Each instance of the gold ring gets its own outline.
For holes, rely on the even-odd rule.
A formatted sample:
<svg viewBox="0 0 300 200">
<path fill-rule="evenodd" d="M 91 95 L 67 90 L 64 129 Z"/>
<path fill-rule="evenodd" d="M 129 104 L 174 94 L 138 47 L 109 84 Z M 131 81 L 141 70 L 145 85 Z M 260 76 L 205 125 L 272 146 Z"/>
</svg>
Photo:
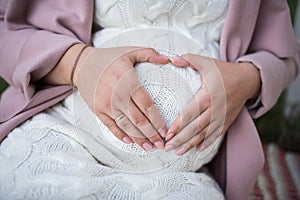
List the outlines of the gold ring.
<svg viewBox="0 0 300 200">
<path fill-rule="evenodd" d="M 124 116 L 125 118 L 125 114 L 121 113 L 123 114 L 120 114 L 115 120 L 114 118 L 115 122 L 116 122 L 123 118 Z"/>
</svg>

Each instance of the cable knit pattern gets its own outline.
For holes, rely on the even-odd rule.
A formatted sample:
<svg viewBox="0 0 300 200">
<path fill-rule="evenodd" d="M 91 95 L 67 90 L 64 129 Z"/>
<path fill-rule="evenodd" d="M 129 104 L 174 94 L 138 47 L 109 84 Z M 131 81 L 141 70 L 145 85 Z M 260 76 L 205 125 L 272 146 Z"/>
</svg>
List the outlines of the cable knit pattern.
<svg viewBox="0 0 300 200">
<path fill-rule="evenodd" d="M 74 91 L 65 101 L 37 115 L 13 130 L 0 146 L 0 193 L 1 199 L 85 199 L 154 199 L 181 199 L 224 199 L 222 191 L 204 168 L 199 171 L 200 168 L 214 157 L 222 141 L 221 136 L 201 153 L 194 148 L 182 156 L 176 156 L 174 151 L 166 152 L 157 149 L 147 152 L 134 143 L 127 145 L 117 139 L 94 115 L 83 101 L 78 91 Z M 180 55 L 186 53 L 194 53 L 218 58 L 220 32 L 226 15 L 229 1 L 217 0 L 168 0 L 164 1 L 152 0 L 96 0 L 95 22 L 104 28 L 93 36 L 93 43 L 95 47 L 109 47 L 129 45 L 151 47 L 168 56 Z M 168 127 L 179 113 L 201 87 L 201 77 L 197 72 L 189 68 L 177 68 L 170 64 L 160 65 L 145 63 L 139 63 L 135 68 L 141 83 L 153 99 Z"/>
<path fill-rule="evenodd" d="M 93 42 L 98 45 L 108 39 L 113 38 L 122 33 L 139 29 L 148 28 L 165 29 L 163 30 L 179 33 L 192 40 L 204 50 L 208 52 L 208 55 L 215 58 L 219 58 L 219 43 L 221 31 L 227 12 L 229 4 L 229 0 L 166 0 L 162 1 L 158 0 L 96 0 L 95 22 L 105 29 L 96 33 Z"/>
</svg>

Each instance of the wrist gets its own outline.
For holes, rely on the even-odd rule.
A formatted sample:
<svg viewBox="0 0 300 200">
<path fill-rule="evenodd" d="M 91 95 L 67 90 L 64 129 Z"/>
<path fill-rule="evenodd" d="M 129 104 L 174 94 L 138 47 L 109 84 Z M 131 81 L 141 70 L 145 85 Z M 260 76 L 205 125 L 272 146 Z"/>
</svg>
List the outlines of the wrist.
<svg viewBox="0 0 300 200">
<path fill-rule="evenodd" d="M 82 48 L 86 46 L 86 45 L 79 43 L 73 45 L 65 52 L 56 65 L 41 81 L 44 83 L 52 85 L 56 85 L 71 84 L 71 77 L 74 64 L 75 60 Z"/>
<path fill-rule="evenodd" d="M 89 54 L 93 49 L 93 47 L 85 45 L 83 45 L 75 58 L 73 62 L 72 69 L 70 76 L 70 80 L 72 85 L 76 85 L 79 73 L 81 69 L 83 61 L 86 59 Z"/>
<path fill-rule="evenodd" d="M 240 77 L 242 78 L 244 83 L 245 83 L 245 91 L 247 91 L 247 100 L 255 99 L 258 98 L 261 90 L 261 79 L 259 69 L 253 64 L 249 62 L 241 62 L 239 64 L 242 69 L 243 75 Z"/>
<path fill-rule="evenodd" d="M 82 60 L 86 58 L 86 55 L 85 50 L 88 51 L 87 49 L 91 46 L 86 45 L 82 45 L 80 50 L 77 54 L 74 60 L 71 71 L 70 76 L 70 81 L 73 86 L 74 84 L 75 79 L 77 79 L 79 69 L 77 68 L 81 68 L 78 66 L 81 66 Z M 76 77 L 75 74 L 75 70 L 76 72 Z"/>
</svg>

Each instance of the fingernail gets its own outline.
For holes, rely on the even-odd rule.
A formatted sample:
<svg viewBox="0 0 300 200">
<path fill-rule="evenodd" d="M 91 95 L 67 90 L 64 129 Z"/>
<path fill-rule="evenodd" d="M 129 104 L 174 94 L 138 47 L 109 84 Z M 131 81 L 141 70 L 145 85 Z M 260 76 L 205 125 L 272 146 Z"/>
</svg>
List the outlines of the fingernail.
<svg viewBox="0 0 300 200">
<path fill-rule="evenodd" d="M 175 148 L 174 147 L 174 146 L 170 144 L 165 147 L 165 151 L 167 152 Z"/>
<path fill-rule="evenodd" d="M 164 126 L 162 129 L 161 127 L 158 131 L 159 134 L 163 137 L 167 136 L 166 135 L 166 129 Z"/>
<path fill-rule="evenodd" d="M 181 146 L 180 148 L 175 151 L 176 155 L 183 155 L 185 153 L 186 149 L 185 147 Z"/>
<path fill-rule="evenodd" d="M 184 60 L 179 56 L 175 56 L 168 58 L 172 61 L 179 61 Z"/>
<path fill-rule="evenodd" d="M 150 144 L 146 143 L 145 143 L 141 146 L 145 149 L 143 150 L 150 151 L 152 150 L 152 146 Z"/>
<path fill-rule="evenodd" d="M 158 141 L 154 142 L 154 144 L 158 149 L 162 149 L 164 146 L 164 145 L 161 141 Z"/>
<path fill-rule="evenodd" d="M 131 139 L 128 137 L 126 136 L 121 139 L 127 144 L 131 143 Z"/>
<path fill-rule="evenodd" d="M 175 134 L 176 133 L 171 132 L 169 133 L 168 133 L 166 137 L 166 141 L 170 140 Z"/>
<path fill-rule="evenodd" d="M 186 60 L 179 56 L 176 56 L 168 58 L 170 59 L 172 63 L 182 64 L 183 65 L 187 65 L 188 63 Z"/>
<path fill-rule="evenodd" d="M 206 147 L 206 145 L 205 144 L 201 144 L 199 151 L 201 151 L 205 149 Z"/>
</svg>

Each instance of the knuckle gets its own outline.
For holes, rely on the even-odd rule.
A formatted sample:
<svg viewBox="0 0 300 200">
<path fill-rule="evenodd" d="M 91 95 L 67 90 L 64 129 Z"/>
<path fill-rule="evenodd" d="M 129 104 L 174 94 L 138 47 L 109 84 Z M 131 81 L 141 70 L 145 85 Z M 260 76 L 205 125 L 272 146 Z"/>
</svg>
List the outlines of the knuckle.
<svg viewBox="0 0 300 200">
<path fill-rule="evenodd" d="M 161 138 L 160 137 L 157 131 L 154 129 L 153 128 L 149 122 L 146 126 L 140 128 L 140 129 L 144 136 L 145 136 L 151 141 L 157 140 Z"/>
<path fill-rule="evenodd" d="M 182 140 L 178 138 L 174 137 L 172 140 L 172 145 L 176 146 L 176 147 L 180 145 L 181 143 L 182 145 Z"/>
<path fill-rule="evenodd" d="M 114 133 L 114 130 L 116 125 L 110 121 L 105 119 L 105 120 L 102 121 L 101 119 L 100 119 L 104 125 L 112 132 Z"/>
<path fill-rule="evenodd" d="M 186 123 L 187 124 L 193 120 L 193 114 L 191 113 L 186 112 L 188 113 L 182 113 L 181 117 L 182 121 L 181 119 L 181 124 L 183 127 Z"/>
<path fill-rule="evenodd" d="M 132 137 L 132 140 L 137 144 L 142 147 L 142 144 L 147 141 L 145 138 Z"/>
<path fill-rule="evenodd" d="M 139 84 L 135 83 L 134 85 L 138 86 L 134 88 L 131 93 L 132 97 L 135 98 L 139 99 L 143 97 L 143 89 L 141 85 L 142 84 Z"/>
<path fill-rule="evenodd" d="M 191 141 L 191 145 L 194 146 L 198 145 L 199 144 L 201 140 L 201 136 L 200 135 L 196 135 L 198 136 L 195 136 L 193 140 Z"/>
<path fill-rule="evenodd" d="M 126 121 L 119 122 L 119 123 L 122 128 L 122 129 L 127 130 L 129 130 L 131 126 L 130 122 L 126 120 Z"/>
<path fill-rule="evenodd" d="M 111 105 L 108 101 L 104 101 L 106 102 L 100 106 L 94 106 L 95 113 L 97 116 L 105 114 L 106 115 L 111 116 L 107 113 L 110 113 L 112 109 L 111 110 Z"/>
<path fill-rule="evenodd" d="M 101 116 L 103 113 L 103 109 L 99 107 L 94 107 L 94 109 L 93 109 L 96 115 L 101 119 L 102 119 L 104 120 L 100 120 L 104 123 L 104 121 L 106 121 L 106 119 L 105 119 Z"/>
<path fill-rule="evenodd" d="M 115 130 L 113 133 L 117 138 L 122 139 L 122 138 L 124 135 L 124 133 L 120 130 Z"/>
<path fill-rule="evenodd" d="M 154 55 L 157 55 L 157 52 L 152 48 L 148 47 L 144 49 L 147 53 Z"/>
<path fill-rule="evenodd" d="M 199 134 L 199 128 L 200 130 L 198 123 L 197 124 L 193 124 L 191 128 L 193 135 L 192 133 L 193 136 L 197 135 L 198 132 Z"/>
<path fill-rule="evenodd" d="M 142 112 L 146 114 L 148 114 L 152 108 L 153 108 L 154 104 L 150 104 L 149 102 L 145 102 L 147 103 L 143 106 L 142 107 Z"/>
<path fill-rule="evenodd" d="M 207 140 L 207 137 L 208 135 L 206 131 L 202 131 L 200 134 L 201 139 L 203 140 Z"/>
<path fill-rule="evenodd" d="M 204 124 L 201 120 L 198 120 L 195 126 L 195 130 L 198 135 L 202 129 L 203 129 L 205 125 Z"/>
<path fill-rule="evenodd" d="M 141 127 L 145 126 L 149 123 L 147 119 L 142 117 L 135 117 L 134 119 L 133 117 L 134 124 L 139 127 Z"/>
<path fill-rule="evenodd" d="M 197 139 L 193 139 L 193 141 L 188 145 L 191 147 L 193 147 L 197 145 L 198 143 L 199 142 L 195 140 Z"/>
<path fill-rule="evenodd" d="M 126 130 L 129 130 L 131 125 L 129 122 L 130 121 L 124 121 L 126 122 L 122 123 L 122 127 Z"/>
<path fill-rule="evenodd" d="M 151 136 L 147 138 L 152 142 L 153 142 L 157 141 L 161 139 L 160 136 L 159 136 L 156 134 L 153 133 L 149 135 L 151 135 Z"/>
<path fill-rule="evenodd" d="M 183 122 L 182 113 L 179 113 L 175 120 L 174 121 L 171 125 L 169 129 L 173 131 L 171 132 L 177 132 L 183 128 L 184 126 Z"/>
<path fill-rule="evenodd" d="M 151 122 L 153 127 L 157 130 L 158 130 L 164 127 L 164 121 L 159 119 L 155 119 L 155 120 Z"/>
<path fill-rule="evenodd" d="M 211 99 L 209 94 L 208 94 L 204 97 L 206 98 L 203 98 L 202 102 L 204 106 L 208 107 L 209 106 L 211 105 Z"/>
</svg>

